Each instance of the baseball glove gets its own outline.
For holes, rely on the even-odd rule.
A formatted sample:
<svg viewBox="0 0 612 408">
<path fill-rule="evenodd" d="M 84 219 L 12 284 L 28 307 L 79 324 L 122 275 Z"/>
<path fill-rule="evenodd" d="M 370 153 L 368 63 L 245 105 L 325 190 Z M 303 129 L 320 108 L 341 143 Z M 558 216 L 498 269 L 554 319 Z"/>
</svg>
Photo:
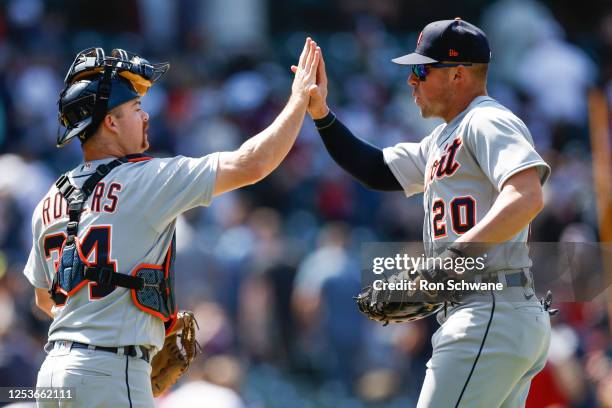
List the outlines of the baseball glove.
<svg viewBox="0 0 612 408">
<path fill-rule="evenodd" d="M 367 316 L 369 319 L 381 322 L 385 326 L 390 323 L 398 323 L 414 321 L 424 318 L 439 311 L 443 306 L 444 302 L 426 302 L 414 299 L 414 293 L 408 290 L 397 291 L 393 291 L 386 288 L 376 289 L 372 286 L 368 286 L 361 291 L 355 298 L 359 311 Z M 416 275 L 412 274 L 408 271 L 402 271 L 392 275 L 388 279 L 384 279 L 384 282 L 390 284 L 396 284 L 405 280 L 409 280 L 414 281 Z"/>
<path fill-rule="evenodd" d="M 456 303 L 456 297 L 454 293 L 448 291 L 426 290 L 419 290 L 421 281 L 444 284 L 448 279 L 458 276 L 453 270 L 441 268 L 425 268 L 412 271 L 406 270 L 392 274 L 389 278 L 384 277 L 382 285 L 376 290 L 373 285 L 366 287 L 355 297 L 359 311 L 372 320 L 382 322 L 385 326 L 390 323 L 400 323 L 418 320 L 429 316 L 437 312 L 448 302 Z M 457 249 L 449 248 L 440 255 L 441 259 L 455 259 L 462 255 Z M 393 289 L 403 282 L 411 282 L 414 289 Z"/>
<path fill-rule="evenodd" d="M 175 327 L 171 333 L 166 337 L 163 348 L 156 354 L 151 363 L 152 367 L 151 374 L 151 383 L 154 397 L 157 397 L 177 382 L 180 377 L 187 371 L 197 352 L 197 343 L 195 338 L 197 323 L 192 312 L 188 311 L 180 311 L 177 316 L 177 322 Z"/>
</svg>

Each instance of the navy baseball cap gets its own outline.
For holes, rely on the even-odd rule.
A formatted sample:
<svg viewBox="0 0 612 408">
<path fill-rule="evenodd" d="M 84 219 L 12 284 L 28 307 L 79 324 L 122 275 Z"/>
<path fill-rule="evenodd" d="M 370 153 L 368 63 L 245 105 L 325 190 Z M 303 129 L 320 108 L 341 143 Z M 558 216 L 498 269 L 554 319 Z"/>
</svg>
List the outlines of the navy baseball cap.
<svg viewBox="0 0 612 408">
<path fill-rule="evenodd" d="M 413 53 L 393 59 L 392 62 L 403 65 L 429 64 L 444 61 L 450 61 L 480 63 L 489 63 L 491 56 L 488 40 L 484 32 L 474 25 L 458 17 L 453 20 L 443 20 L 430 23 L 423 29 L 418 38 L 416 48 Z"/>
</svg>

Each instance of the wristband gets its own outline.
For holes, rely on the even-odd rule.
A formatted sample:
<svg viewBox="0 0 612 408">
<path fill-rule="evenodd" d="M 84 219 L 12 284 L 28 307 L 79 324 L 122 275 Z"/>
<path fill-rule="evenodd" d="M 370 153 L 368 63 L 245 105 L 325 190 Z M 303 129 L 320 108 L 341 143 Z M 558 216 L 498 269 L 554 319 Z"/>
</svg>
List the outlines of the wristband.
<svg viewBox="0 0 612 408">
<path fill-rule="evenodd" d="M 320 119 L 315 119 L 314 122 L 315 126 L 317 130 L 321 130 L 329 127 L 336 121 L 336 117 L 334 113 L 330 110 L 326 116 Z"/>
</svg>

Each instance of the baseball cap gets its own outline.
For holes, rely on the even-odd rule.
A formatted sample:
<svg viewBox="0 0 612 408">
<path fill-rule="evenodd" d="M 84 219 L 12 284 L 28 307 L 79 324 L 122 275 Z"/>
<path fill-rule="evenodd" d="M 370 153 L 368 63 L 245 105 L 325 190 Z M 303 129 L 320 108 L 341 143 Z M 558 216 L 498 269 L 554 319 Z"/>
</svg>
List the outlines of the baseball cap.
<svg viewBox="0 0 612 408">
<path fill-rule="evenodd" d="M 452 20 L 443 20 L 430 23 L 420 32 L 415 52 L 393 59 L 392 62 L 403 65 L 429 64 L 444 61 L 450 61 L 480 63 L 489 63 L 491 55 L 488 41 L 484 32 L 474 25 L 458 17 Z"/>
</svg>

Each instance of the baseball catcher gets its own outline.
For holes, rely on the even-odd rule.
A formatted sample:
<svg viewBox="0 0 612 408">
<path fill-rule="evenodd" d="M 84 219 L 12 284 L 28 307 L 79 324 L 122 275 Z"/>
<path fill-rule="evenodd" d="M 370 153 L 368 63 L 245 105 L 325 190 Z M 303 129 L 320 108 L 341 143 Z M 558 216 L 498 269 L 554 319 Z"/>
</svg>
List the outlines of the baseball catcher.
<svg viewBox="0 0 612 408">
<path fill-rule="evenodd" d="M 321 52 L 314 41 L 307 39 L 301 54 L 289 101 L 274 122 L 233 151 L 213 152 L 202 157 L 154 158 L 144 153 L 149 149 L 149 116 L 140 101 L 169 68 L 169 63 L 154 64 L 137 55 L 118 48 L 107 54 L 101 47 L 90 48 L 78 53 L 67 74 L 58 105 L 61 128 L 56 143 L 59 148 L 75 140 L 80 140 L 84 162 L 61 176 L 40 201 L 32 217 L 33 246 L 23 273 L 35 288 L 36 304 L 53 319 L 49 329 L 46 358 L 38 374 L 37 387 L 69 387 L 79 384 L 75 407 L 155 407 L 154 398 L 169 388 L 185 373 L 196 354 L 195 329 L 197 325 L 191 313 L 178 311 L 175 295 L 175 237 L 177 217 L 192 208 L 210 206 L 215 196 L 258 182 L 269 174 L 280 164 L 291 148 L 301 127 L 311 92 L 316 89 L 316 72 Z"/>
</svg>

